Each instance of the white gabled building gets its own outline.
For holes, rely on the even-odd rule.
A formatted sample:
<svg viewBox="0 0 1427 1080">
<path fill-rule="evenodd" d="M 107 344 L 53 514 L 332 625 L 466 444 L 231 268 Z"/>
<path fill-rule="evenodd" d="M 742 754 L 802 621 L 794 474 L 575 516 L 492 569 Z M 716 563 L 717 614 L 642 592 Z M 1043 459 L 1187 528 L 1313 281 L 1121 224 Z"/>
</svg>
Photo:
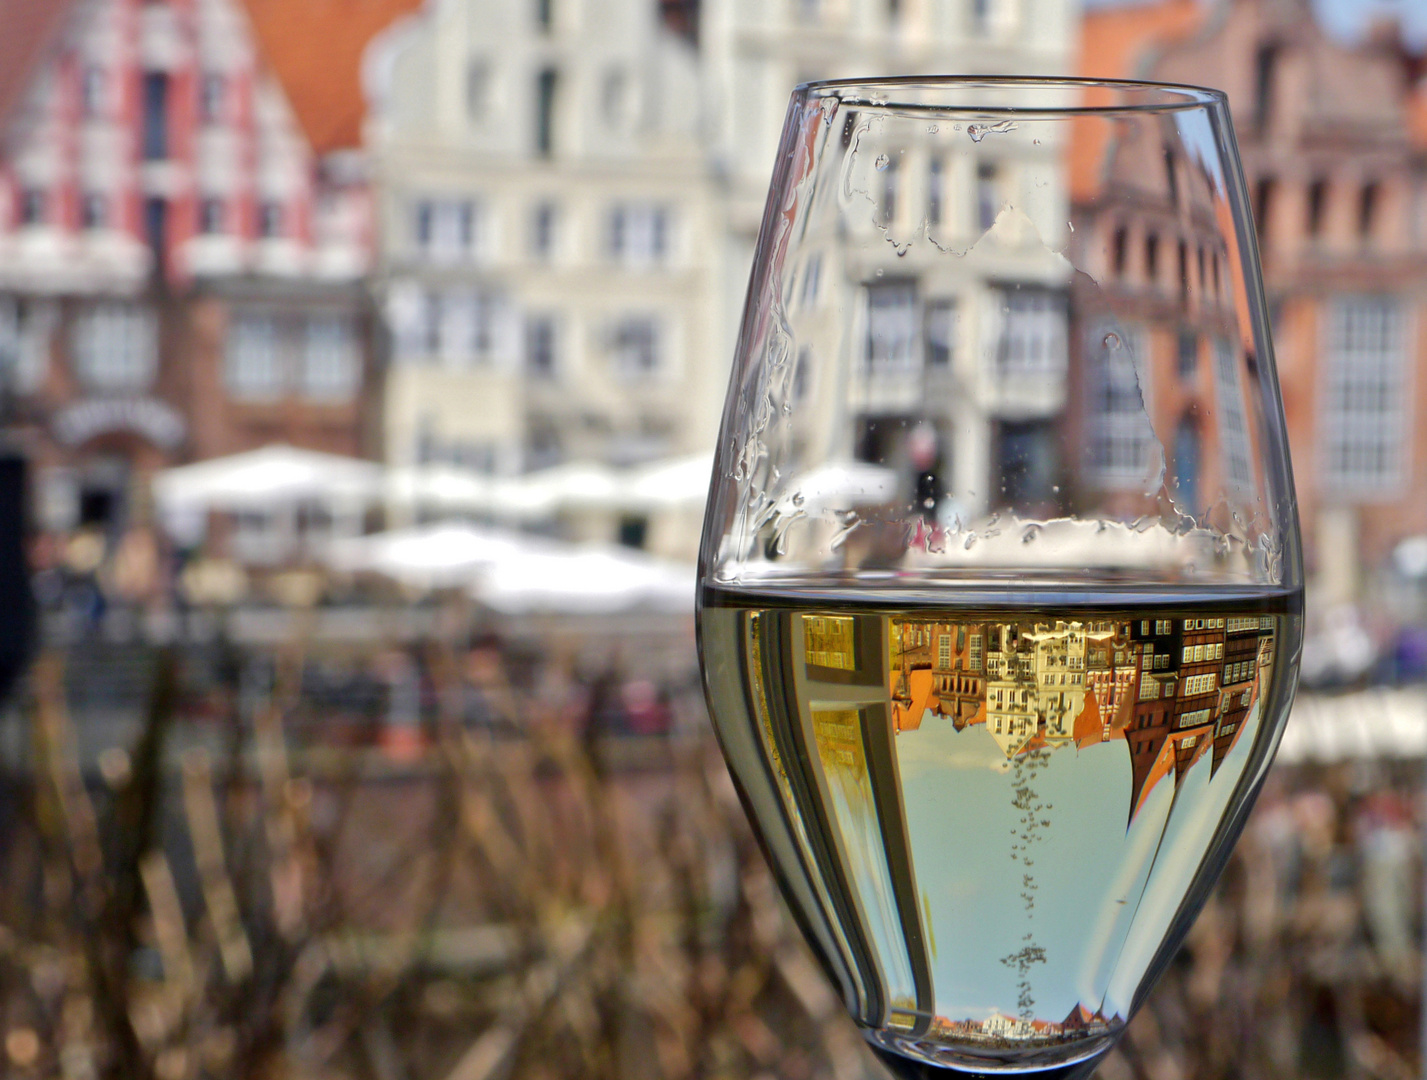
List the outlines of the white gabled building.
<svg viewBox="0 0 1427 1080">
<path fill-rule="evenodd" d="M 700 139 L 697 57 L 691 43 L 668 28 L 651 0 L 431 0 L 418 16 L 394 28 L 368 52 L 368 88 L 374 99 L 369 134 L 379 186 L 382 259 L 377 282 L 392 338 L 383 423 L 387 460 L 398 465 L 445 461 L 505 474 L 580 458 L 628 465 L 701 449 L 711 444 L 727 367 L 708 350 L 715 317 L 712 188 Z"/>
</svg>

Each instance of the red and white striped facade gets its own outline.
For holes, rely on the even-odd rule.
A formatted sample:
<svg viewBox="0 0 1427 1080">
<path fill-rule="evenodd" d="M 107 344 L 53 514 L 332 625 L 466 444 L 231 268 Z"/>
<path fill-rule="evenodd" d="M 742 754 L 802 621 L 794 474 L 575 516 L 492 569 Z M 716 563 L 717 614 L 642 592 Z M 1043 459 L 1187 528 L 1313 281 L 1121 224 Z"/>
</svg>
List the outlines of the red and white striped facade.
<svg viewBox="0 0 1427 1080">
<path fill-rule="evenodd" d="M 137 292 L 148 281 L 158 255 L 168 285 L 180 288 L 203 277 L 250 274 L 351 280 L 366 272 L 372 241 L 368 193 L 358 171 L 335 158 L 320 170 L 275 77 L 262 64 L 240 0 L 74 0 L 47 55 L 39 62 L 8 119 L 0 166 L 0 288 L 46 293 Z"/>
</svg>

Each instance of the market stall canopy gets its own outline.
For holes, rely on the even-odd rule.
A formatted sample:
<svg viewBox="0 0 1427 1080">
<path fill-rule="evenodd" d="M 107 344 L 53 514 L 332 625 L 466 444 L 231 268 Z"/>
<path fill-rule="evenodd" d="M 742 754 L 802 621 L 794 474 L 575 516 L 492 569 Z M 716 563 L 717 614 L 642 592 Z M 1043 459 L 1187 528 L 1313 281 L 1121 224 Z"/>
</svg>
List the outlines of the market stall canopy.
<svg viewBox="0 0 1427 1080">
<path fill-rule="evenodd" d="M 508 559 L 541 543 L 511 531 L 452 523 L 445 523 L 397 530 L 338 541 L 331 545 L 326 554 L 328 564 L 338 570 L 350 572 L 375 572 L 416 588 L 440 588 L 469 585 L 479 569 L 503 559 Z"/>
<path fill-rule="evenodd" d="M 380 497 L 383 471 L 380 465 L 358 459 L 276 444 L 253 451 L 164 470 L 154 480 L 153 489 L 156 501 L 166 510 L 188 511 L 193 509 L 244 510 L 269 510 L 275 506 L 314 502 L 332 505 L 374 502 Z"/>
<path fill-rule="evenodd" d="M 496 560 L 480 572 L 472 589 L 476 599 L 490 608 L 508 614 L 609 614 L 631 611 L 691 613 L 694 605 L 695 568 L 661 561 L 632 550 L 609 547 L 560 545 L 529 549 Z"/>
</svg>

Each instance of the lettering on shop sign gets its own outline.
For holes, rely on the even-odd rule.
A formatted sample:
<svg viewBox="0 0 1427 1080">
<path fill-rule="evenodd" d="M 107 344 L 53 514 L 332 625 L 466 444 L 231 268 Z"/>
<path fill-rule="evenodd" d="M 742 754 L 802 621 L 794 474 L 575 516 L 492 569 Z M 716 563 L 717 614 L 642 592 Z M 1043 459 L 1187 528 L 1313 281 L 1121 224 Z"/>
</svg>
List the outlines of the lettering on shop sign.
<svg viewBox="0 0 1427 1080">
<path fill-rule="evenodd" d="M 186 437 L 186 425 L 182 417 L 168 405 L 154 399 L 118 399 L 85 401 L 66 407 L 58 412 L 52 424 L 52 431 L 58 442 L 70 446 L 77 446 L 97 436 L 118 432 L 128 432 L 138 434 L 160 448 L 171 449 L 179 445 Z"/>
</svg>

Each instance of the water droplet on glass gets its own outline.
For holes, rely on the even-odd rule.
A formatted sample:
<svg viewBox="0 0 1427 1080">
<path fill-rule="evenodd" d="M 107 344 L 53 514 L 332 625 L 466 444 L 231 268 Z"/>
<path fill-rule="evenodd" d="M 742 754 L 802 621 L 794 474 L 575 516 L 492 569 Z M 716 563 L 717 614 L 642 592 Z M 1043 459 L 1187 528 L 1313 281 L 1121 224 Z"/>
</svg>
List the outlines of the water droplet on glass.
<svg viewBox="0 0 1427 1080">
<path fill-rule="evenodd" d="M 838 101 L 834 98 L 827 98 L 822 102 L 821 107 L 824 123 L 830 124 L 838 107 Z"/>
<path fill-rule="evenodd" d="M 1068 221 L 1068 227 L 1070 232 L 1073 233 L 1075 232 L 1073 221 Z"/>
<path fill-rule="evenodd" d="M 1040 145 L 1040 141 L 1038 138 L 1034 138 L 1036 139 L 1033 139 L 1033 145 Z"/>
<path fill-rule="evenodd" d="M 1108 349 L 1114 350 L 1119 348 L 1121 344 L 1121 340 L 1116 333 L 1111 332 L 1106 334 L 1103 340 L 1103 345 Z"/>
<path fill-rule="evenodd" d="M 930 134 L 934 134 L 938 133 L 939 129 L 937 124 L 933 123 L 928 126 L 927 131 Z"/>
<path fill-rule="evenodd" d="M 1052 492 L 1057 494 L 1061 491 L 1060 485 L 1052 485 Z"/>
<path fill-rule="evenodd" d="M 877 268 L 875 272 L 875 276 L 879 278 L 883 276 L 884 272 L 881 268 Z"/>
<path fill-rule="evenodd" d="M 802 507 L 806 502 L 806 498 L 802 492 L 800 491 L 794 493 L 791 500 L 794 506 Z"/>
<path fill-rule="evenodd" d="M 923 507 L 929 509 L 934 508 L 936 499 L 929 497 L 923 500 Z"/>
<path fill-rule="evenodd" d="M 967 125 L 967 132 L 974 142 L 979 143 L 986 135 L 994 133 L 1005 133 L 1015 130 L 1017 125 L 1009 120 L 1003 120 L 993 124 L 986 125 L 974 123 Z"/>
<path fill-rule="evenodd" d="M 884 153 L 877 156 L 874 163 L 877 170 L 882 171 L 886 169 L 890 162 L 888 156 Z"/>
</svg>

